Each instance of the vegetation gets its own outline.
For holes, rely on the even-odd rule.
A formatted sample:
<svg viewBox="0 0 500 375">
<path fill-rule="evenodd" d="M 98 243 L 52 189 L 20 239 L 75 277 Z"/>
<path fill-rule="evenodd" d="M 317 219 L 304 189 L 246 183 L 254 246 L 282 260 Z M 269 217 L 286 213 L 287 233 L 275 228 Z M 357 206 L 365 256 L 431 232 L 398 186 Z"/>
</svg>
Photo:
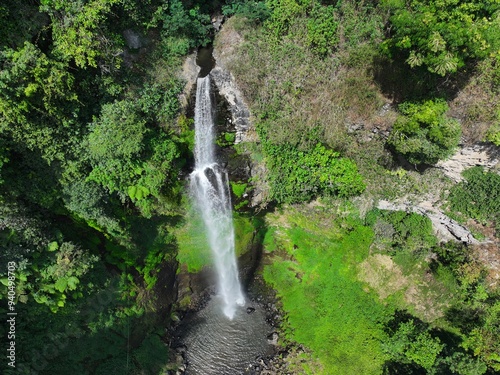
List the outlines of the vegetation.
<svg viewBox="0 0 500 375">
<path fill-rule="evenodd" d="M 17 328 L 19 348 L 16 364 L 20 374 L 36 373 L 160 373 L 169 361 L 163 329 L 158 330 L 174 301 L 173 280 L 176 270 L 177 243 L 173 235 L 176 218 L 180 211 L 182 183 L 177 176 L 190 157 L 189 144 L 190 130 L 177 121 L 179 110 L 178 97 L 184 85 L 178 78 L 182 54 L 210 39 L 210 16 L 197 4 L 155 0 L 144 2 L 119 0 L 71 1 L 46 0 L 39 2 L 14 1 L 0 7 L 0 143 L 1 147 L 0 228 L 1 265 L 16 262 L 16 310 L 23 319 Z M 125 30 L 133 31 L 146 49 L 139 50 L 124 38 Z M 0 298 L 7 298 L 6 267 L 0 270 Z M 170 289 L 156 287 L 160 278 Z"/>
<path fill-rule="evenodd" d="M 412 67 L 426 66 L 429 71 L 443 76 L 456 72 L 472 59 L 478 59 L 497 54 L 500 48 L 498 36 L 500 31 L 499 4 L 495 1 L 490 0 L 472 1 L 448 1 L 418 0 L 409 2 L 386 0 L 381 3 L 391 12 L 389 37 L 382 46 L 389 52 L 402 54 L 408 64 Z"/>
<path fill-rule="evenodd" d="M 420 226 L 428 220 L 418 215 L 401 212 L 373 211 L 362 221 L 351 205 L 338 203 L 332 206 L 327 203 L 312 208 L 303 206 L 287 207 L 286 212 L 268 215 L 269 235 L 272 239 L 265 239 L 266 249 L 271 252 L 273 262 L 264 266 L 263 277 L 277 290 L 285 315 L 284 332 L 287 340 L 297 341 L 310 349 L 313 357 L 319 359 L 319 363 L 304 363 L 301 372 L 315 374 L 343 373 L 357 371 L 364 374 L 399 373 L 417 374 L 422 373 L 482 374 L 498 370 L 498 363 L 493 354 L 496 347 L 491 321 L 497 312 L 499 294 L 488 288 L 484 270 L 466 246 L 452 243 L 437 244 L 428 225 Z M 430 263 L 426 259 L 429 253 L 436 253 L 436 259 Z M 478 341 L 470 335 L 472 331 L 482 338 Z"/>
<path fill-rule="evenodd" d="M 453 187 L 449 196 L 450 206 L 454 212 L 458 213 L 464 217 L 474 219 L 482 223 L 492 222 L 496 223 L 498 229 L 500 221 L 499 213 L 500 211 L 500 177 L 497 173 L 484 171 L 481 167 L 473 167 L 463 172 L 464 181 Z"/>
<path fill-rule="evenodd" d="M 272 187 L 271 192 L 271 197 L 278 202 L 295 202 L 306 201 L 322 194 L 336 194 L 343 197 L 354 195 L 363 191 L 365 187 L 354 163 L 348 159 L 339 158 L 339 154 L 319 144 L 312 150 L 303 152 L 285 144 L 278 146 L 270 145 L 264 148 L 267 152 L 268 160 L 267 164 L 270 168 L 269 179 Z"/>
<path fill-rule="evenodd" d="M 22 317 L 16 327 L 17 369 L 6 374 L 161 374 L 175 370 L 175 353 L 167 348 L 169 319 L 176 303 L 175 277 L 178 272 L 198 272 L 211 262 L 200 219 L 194 214 L 184 193 L 185 179 L 193 162 L 193 120 L 178 100 L 186 84 L 179 79 L 185 55 L 214 41 L 218 49 L 230 46 L 234 58 L 227 62 L 251 109 L 258 142 L 236 145 L 235 129 L 226 129 L 216 138 L 219 146 L 251 155 L 252 180 L 236 175 L 230 185 L 235 204 L 236 251 L 240 256 L 261 242 L 264 248 L 263 277 L 278 295 L 285 318 L 282 328 L 284 344 L 303 344 L 310 362 L 296 361 L 293 373 L 328 374 L 492 374 L 500 371 L 499 342 L 500 298 L 493 268 L 484 267 L 484 259 L 494 255 L 487 242 L 476 247 L 437 241 L 429 219 L 414 213 L 374 209 L 377 199 L 411 199 L 428 192 L 447 200 L 449 215 L 464 223 L 471 218 L 488 230 L 496 226 L 497 234 L 487 233 L 493 247 L 498 243 L 500 200 L 498 172 L 475 167 L 463 172 L 464 181 L 452 186 L 437 169 L 409 168 L 395 156 L 400 155 L 412 164 L 430 166 L 452 155 L 461 138 L 466 142 L 487 141 L 498 148 L 500 101 L 500 8 L 497 0 L 396 0 L 370 1 L 268 0 L 185 1 L 177 0 L 15 0 L 0 6 L 0 266 L 0 300 L 10 299 L 6 264 L 16 262 L 16 312 Z M 215 40 L 211 16 L 222 13 L 229 18 Z M 250 197 L 263 199 L 258 209 L 274 207 L 257 214 L 249 204 Z"/>
<path fill-rule="evenodd" d="M 388 144 L 405 157 L 411 164 L 434 164 L 438 161 L 444 159 L 452 154 L 460 139 L 460 126 L 457 121 L 446 117 L 445 113 L 448 107 L 445 101 L 441 100 L 436 100 L 432 101 L 427 101 L 421 104 L 407 103 L 403 103 L 399 107 L 402 114 L 395 123 L 388 140 Z"/>
<path fill-rule="evenodd" d="M 383 338 L 383 324 L 388 314 L 374 296 L 363 291 L 363 286 L 356 278 L 356 264 L 367 257 L 373 232 L 354 218 L 346 218 L 343 224 L 345 228 L 330 225 L 331 221 L 320 229 L 316 228 L 318 216 L 311 220 L 300 214 L 286 216 L 292 226 L 280 236 L 276 233 L 274 239 L 279 249 L 274 251 L 275 257 L 272 264 L 264 268 L 264 277 L 277 291 L 286 313 L 286 337 L 308 346 L 324 367 L 320 370 L 313 367 L 308 373 L 314 374 L 347 373 L 354 371 L 365 374 L 377 374 L 385 359 L 378 341 Z"/>
</svg>

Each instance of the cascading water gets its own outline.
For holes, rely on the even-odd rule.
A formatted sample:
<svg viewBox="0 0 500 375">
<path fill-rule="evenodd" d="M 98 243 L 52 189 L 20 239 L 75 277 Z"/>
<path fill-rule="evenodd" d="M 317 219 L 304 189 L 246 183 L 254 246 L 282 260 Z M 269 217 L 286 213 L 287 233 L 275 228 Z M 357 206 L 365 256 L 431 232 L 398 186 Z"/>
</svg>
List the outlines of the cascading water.
<svg viewBox="0 0 500 375">
<path fill-rule="evenodd" d="M 195 198 L 197 206 L 202 216 L 206 229 L 208 241 L 214 256 L 216 269 L 218 276 L 218 288 L 224 304 L 224 313 L 228 318 L 232 319 L 235 313 L 237 305 L 243 306 L 245 302 L 238 276 L 235 253 L 234 230 L 232 216 L 232 208 L 227 173 L 217 164 L 215 156 L 215 140 L 214 107 L 212 98 L 210 76 L 197 79 L 197 87 L 195 109 L 195 168 L 190 177 L 191 191 Z"/>
</svg>

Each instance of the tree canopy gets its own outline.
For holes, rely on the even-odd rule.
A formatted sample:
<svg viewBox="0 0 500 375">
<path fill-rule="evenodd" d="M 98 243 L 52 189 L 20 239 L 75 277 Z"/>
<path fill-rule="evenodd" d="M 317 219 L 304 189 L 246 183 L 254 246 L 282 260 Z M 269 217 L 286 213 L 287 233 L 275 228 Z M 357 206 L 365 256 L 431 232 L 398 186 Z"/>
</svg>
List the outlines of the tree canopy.
<svg viewBox="0 0 500 375">
<path fill-rule="evenodd" d="M 500 51 L 500 3 L 495 0 L 474 0 L 470 1 L 452 0 L 413 0 L 409 1 L 397 0 L 385 0 L 381 3 L 387 7 L 392 14 L 388 31 L 388 39 L 384 42 L 383 47 L 393 54 L 400 53 L 406 58 L 406 62 L 412 67 L 424 66 L 430 71 L 442 76 L 455 72 L 466 64 L 470 59 L 480 59 L 491 55 L 499 57 Z"/>
</svg>

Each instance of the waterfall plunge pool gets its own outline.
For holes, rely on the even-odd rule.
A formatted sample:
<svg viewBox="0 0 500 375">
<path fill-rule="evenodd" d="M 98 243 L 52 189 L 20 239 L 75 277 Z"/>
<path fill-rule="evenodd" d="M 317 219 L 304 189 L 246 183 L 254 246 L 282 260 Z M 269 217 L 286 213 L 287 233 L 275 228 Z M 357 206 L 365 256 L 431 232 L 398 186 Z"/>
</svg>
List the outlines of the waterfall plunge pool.
<svg viewBox="0 0 500 375">
<path fill-rule="evenodd" d="M 232 319 L 228 319 L 220 307 L 223 302 L 220 296 L 212 296 L 205 307 L 199 311 L 187 316 L 182 322 L 179 330 L 181 335 L 180 343 L 186 347 L 185 358 L 187 364 L 186 375 L 226 375 L 255 374 L 254 365 L 257 357 L 264 357 L 274 354 L 274 349 L 267 337 L 272 333 L 272 327 L 266 323 L 266 311 L 258 304 L 246 301 L 246 305 L 237 309 Z"/>
</svg>

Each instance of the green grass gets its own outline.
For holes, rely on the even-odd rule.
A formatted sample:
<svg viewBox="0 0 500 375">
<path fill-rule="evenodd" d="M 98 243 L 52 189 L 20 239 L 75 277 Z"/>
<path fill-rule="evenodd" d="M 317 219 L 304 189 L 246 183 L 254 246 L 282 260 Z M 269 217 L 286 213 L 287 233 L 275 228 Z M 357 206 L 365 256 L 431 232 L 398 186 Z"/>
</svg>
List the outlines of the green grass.
<svg viewBox="0 0 500 375">
<path fill-rule="evenodd" d="M 287 220 L 292 222 L 290 228 L 272 232 L 277 245 L 287 250 L 278 255 L 275 250 L 272 264 L 265 266 L 263 273 L 265 280 L 276 289 L 286 312 L 287 324 L 285 330 L 287 338 L 299 342 L 312 350 L 312 355 L 320 360 L 321 367 L 306 372 L 313 374 L 379 374 L 386 359 L 381 350 L 380 342 L 383 338 L 382 324 L 392 312 L 392 309 L 384 306 L 373 293 L 367 291 L 363 284 L 357 280 L 356 265 L 368 256 L 370 246 L 373 236 L 373 229 L 362 226 L 360 222 L 349 218 L 336 218 L 344 228 L 340 228 L 339 223 L 333 223 L 326 215 L 321 226 L 315 219 L 293 211 L 293 217 L 287 214 Z"/>
</svg>

